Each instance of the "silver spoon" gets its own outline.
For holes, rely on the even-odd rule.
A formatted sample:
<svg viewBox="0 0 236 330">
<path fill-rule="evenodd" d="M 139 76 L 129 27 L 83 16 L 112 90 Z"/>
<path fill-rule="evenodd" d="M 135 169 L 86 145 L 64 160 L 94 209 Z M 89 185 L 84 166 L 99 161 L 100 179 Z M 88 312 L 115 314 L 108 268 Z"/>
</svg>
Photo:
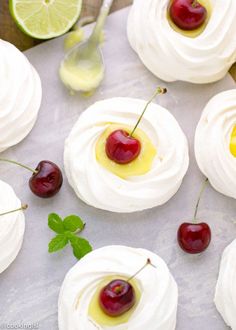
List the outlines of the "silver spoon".
<svg viewBox="0 0 236 330">
<path fill-rule="evenodd" d="M 97 88 L 100 84 L 104 77 L 105 68 L 103 59 L 102 52 L 99 46 L 100 44 L 100 36 L 112 4 L 114 0 L 104 0 L 103 4 L 100 11 L 96 24 L 92 33 L 90 37 L 84 42 L 76 46 L 70 51 L 66 55 L 62 61 L 60 65 L 59 74 L 62 81 L 71 91 L 75 91 L 90 92 Z"/>
</svg>

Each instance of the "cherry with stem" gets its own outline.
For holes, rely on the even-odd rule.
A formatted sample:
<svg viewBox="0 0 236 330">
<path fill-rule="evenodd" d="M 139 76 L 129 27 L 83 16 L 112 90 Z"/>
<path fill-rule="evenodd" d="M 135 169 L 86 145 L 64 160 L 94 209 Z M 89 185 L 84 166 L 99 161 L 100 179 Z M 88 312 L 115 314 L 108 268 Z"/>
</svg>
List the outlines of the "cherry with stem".
<svg viewBox="0 0 236 330">
<path fill-rule="evenodd" d="M 148 258 L 145 264 L 133 275 L 126 280 L 121 279 L 117 279 L 113 280 L 106 285 L 101 291 L 99 297 L 99 303 L 101 308 L 104 312 L 106 314 L 113 317 L 119 316 L 123 314 L 132 308 L 136 302 L 136 298 L 135 291 L 130 281 L 134 278 L 149 265 L 155 267 L 152 263 L 150 259 Z"/>
<path fill-rule="evenodd" d="M 141 151 L 141 142 L 133 136 L 145 113 L 148 107 L 157 95 L 166 93 L 168 89 L 164 88 L 158 87 L 155 92 L 151 98 L 146 104 L 140 116 L 131 133 L 130 133 L 123 129 L 116 130 L 109 135 L 106 141 L 105 149 L 107 157 L 113 161 L 118 164 L 126 164 L 130 163 L 136 159 L 139 155 Z"/>
<path fill-rule="evenodd" d="M 202 252 L 206 250 L 210 243 L 211 239 L 211 230 L 208 224 L 204 222 L 197 222 L 197 215 L 199 207 L 200 202 L 204 191 L 208 183 L 208 179 L 206 178 L 203 183 L 201 187 L 199 195 L 197 200 L 193 218 L 193 222 L 185 222 L 181 224 L 178 230 L 177 235 L 177 239 L 180 247 L 186 252 L 192 254 L 197 254 Z"/>
<path fill-rule="evenodd" d="M 59 167 L 54 163 L 50 161 L 44 160 L 40 162 L 35 169 L 30 168 L 30 167 L 20 163 L 14 160 L 5 159 L 0 157 L 0 161 L 10 163 L 21 167 L 33 173 L 29 180 L 29 186 L 32 192 L 39 197 L 44 198 L 48 198 L 53 196 L 59 191 L 61 187 L 63 182 L 63 178 L 62 173 Z"/>
</svg>

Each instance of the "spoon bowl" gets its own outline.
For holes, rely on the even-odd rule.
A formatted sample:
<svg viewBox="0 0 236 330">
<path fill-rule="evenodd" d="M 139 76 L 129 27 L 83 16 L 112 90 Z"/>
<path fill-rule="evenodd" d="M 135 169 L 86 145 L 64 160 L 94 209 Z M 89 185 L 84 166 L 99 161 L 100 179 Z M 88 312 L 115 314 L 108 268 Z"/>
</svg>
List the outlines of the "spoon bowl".
<svg viewBox="0 0 236 330">
<path fill-rule="evenodd" d="M 68 89 L 75 91 L 89 92 L 97 88 L 100 84 L 104 77 L 105 69 L 102 52 L 98 46 L 95 48 L 90 46 L 89 42 L 85 42 L 72 49 L 65 57 L 61 64 L 59 72 L 61 80 Z"/>
<path fill-rule="evenodd" d="M 105 71 L 105 67 L 102 52 L 100 46 L 100 38 L 101 32 L 113 1 L 114 0 L 104 0 L 98 19 L 92 34 L 86 41 L 82 43 L 77 45 L 71 50 L 67 53 L 61 63 L 59 71 L 60 78 L 64 85 L 72 91 L 79 92 L 77 91 L 86 92 L 90 92 L 96 89 L 101 83 L 104 77 Z"/>
</svg>

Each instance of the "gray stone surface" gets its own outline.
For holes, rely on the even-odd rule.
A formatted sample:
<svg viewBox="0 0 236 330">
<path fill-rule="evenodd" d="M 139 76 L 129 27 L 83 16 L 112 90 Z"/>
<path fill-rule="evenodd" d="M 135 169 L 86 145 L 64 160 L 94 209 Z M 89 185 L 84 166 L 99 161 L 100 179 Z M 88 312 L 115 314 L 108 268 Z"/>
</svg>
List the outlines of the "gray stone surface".
<svg viewBox="0 0 236 330">
<path fill-rule="evenodd" d="M 79 95 L 71 97 L 58 78 L 58 66 L 63 55 L 62 38 L 47 42 L 25 53 L 37 69 L 41 77 L 43 86 L 43 100 L 38 120 L 30 135 L 20 144 L 1 155 L 34 166 L 42 159 L 50 159 L 63 167 L 63 151 L 64 141 L 81 112 L 94 102 L 101 99 L 117 96 L 137 97 L 148 99 L 157 85 L 166 85 L 170 93 L 158 99 L 159 103 L 169 109 L 178 120 L 189 140 L 191 160 L 189 170 L 178 193 L 164 206 L 143 212 L 128 215 L 105 212 L 89 207 L 77 199 L 65 178 L 62 190 L 54 199 L 42 200 L 32 195 L 26 183 L 31 173 L 12 165 L 0 164 L 0 177 L 12 185 L 22 201 L 30 204 L 26 214 L 26 231 L 23 247 L 17 259 L 0 277 L 0 327 L 30 323 L 37 323 L 40 330 L 57 330 L 57 302 L 59 290 L 66 273 L 76 262 L 69 248 L 62 252 L 52 255 L 47 253 L 47 244 L 54 234 L 47 228 L 47 215 L 51 212 L 57 212 L 63 216 L 74 213 L 79 215 L 86 221 L 87 225 L 83 235 L 88 237 L 95 248 L 111 244 L 121 244 L 150 249 L 160 255 L 168 264 L 179 286 L 179 302 L 177 330 L 222 330 L 227 329 L 212 303 L 221 253 L 226 245 L 236 237 L 236 205 L 235 200 L 223 196 L 215 191 L 209 186 L 206 191 L 200 207 L 199 217 L 212 226 L 213 241 L 209 248 L 204 254 L 196 256 L 187 255 L 180 251 L 176 242 L 176 229 L 183 220 L 191 219 L 196 198 L 203 178 L 195 162 L 193 147 L 194 131 L 204 105 L 214 94 L 236 86 L 229 75 L 223 81 L 205 86 L 198 86 L 182 83 L 165 84 L 148 72 L 130 48 L 126 36 L 127 8 L 110 16 L 106 28 L 106 43 L 104 49 L 104 55 L 107 66 L 106 77 L 101 87 L 92 98 L 84 98 Z M 87 33 L 92 27 L 87 27 Z"/>
</svg>

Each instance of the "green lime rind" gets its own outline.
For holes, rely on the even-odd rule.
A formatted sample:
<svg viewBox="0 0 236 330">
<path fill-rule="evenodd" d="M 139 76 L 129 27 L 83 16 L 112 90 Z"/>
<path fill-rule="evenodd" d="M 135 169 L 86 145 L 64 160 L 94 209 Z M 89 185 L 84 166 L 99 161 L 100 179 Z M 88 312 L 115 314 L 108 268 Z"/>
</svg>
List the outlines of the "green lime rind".
<svg viewBox="0 0 236 330">
<path fill-rule="evenodd" d="M 49 39 L 60 36 L 69 31 L 72 27 L 77 21 L 80 15 L 82 6 L 82 0 L 35 0 L 34 1 L 28 0 L 9 0 L 9 9 L 11 14 L 13 18 L 20 30 L 31 37 L 38 39 Z"/>
</svg>

